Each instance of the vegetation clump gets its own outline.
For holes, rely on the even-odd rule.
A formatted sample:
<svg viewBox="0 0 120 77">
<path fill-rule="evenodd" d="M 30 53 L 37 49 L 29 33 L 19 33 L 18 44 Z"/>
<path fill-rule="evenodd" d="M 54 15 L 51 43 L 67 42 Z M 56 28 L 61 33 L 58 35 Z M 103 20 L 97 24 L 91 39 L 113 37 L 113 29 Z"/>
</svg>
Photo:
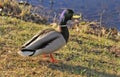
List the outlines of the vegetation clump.
<svg viewBox="0 0 120 77">
<path fill-rule="evenodd" d="M 34 14 L 31 12 L 32 6 L 33 5 L 29 5 L 23 4 L 22 5 L 17 2 L 16 0 L 11 0 L 13 1 L 9 0 L 5 0 L 3 1 L 1 0 L 0 2 L 1 4 L 0 5 L 2 9 L 0 13 L 0 15 L 5 16 L 9 16 L 18 18 L 23 20 L 32 22 L 40 24 L 42 24 L 40 23 L 45 24 L 47 22 L 46 18 L 41 16 L 42 15 Z"/>
</svg>

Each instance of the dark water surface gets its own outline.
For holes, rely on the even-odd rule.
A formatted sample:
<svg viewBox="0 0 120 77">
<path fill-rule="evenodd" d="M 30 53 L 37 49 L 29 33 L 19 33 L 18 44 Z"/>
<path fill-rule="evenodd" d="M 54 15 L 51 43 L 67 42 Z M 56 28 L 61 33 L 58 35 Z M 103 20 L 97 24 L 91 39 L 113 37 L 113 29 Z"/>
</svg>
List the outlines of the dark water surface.
<svg viewBox="0 0 120 77">
<path fill-rule="evenodd" d="M 99 21 L 100 19 L 100 14 L 102 17 L 102 21 L 103 25 L 107 25 L 107 27 L 116 27 L 120 32 L 120 25 L 119 27 L 120 21 L 120 0 L 32 0 L 28 0 L 29 3 L 35 6 L 39 6 L 42 6 L 46 8 L 47 9 L 42 11 L 44 12 L 45 11 L 47 12 L 48 10 L 52 10 L 51 14 L 53 14 L 53 15 L 58 12 L 59 12 L 64 8 L 70 8 L 74 10 L 76 14 L 82 13 L 83 17 L 89 21 Z M 39 8 L 39 7 L 37 9 L 38 12 Z M 53 3 L 51 2 L 53 1 Z"/>
</svg>

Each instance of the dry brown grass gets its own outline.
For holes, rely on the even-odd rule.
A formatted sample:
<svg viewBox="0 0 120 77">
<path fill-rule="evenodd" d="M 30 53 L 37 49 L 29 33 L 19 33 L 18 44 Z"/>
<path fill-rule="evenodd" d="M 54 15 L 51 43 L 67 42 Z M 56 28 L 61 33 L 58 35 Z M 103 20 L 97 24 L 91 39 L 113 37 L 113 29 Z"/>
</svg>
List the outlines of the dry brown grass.
<svg viewBox="0 0 120 77">
<path fill-rule="evenodd" d="M 82 33 L 77 33 L 73 30 L 70 30 L 70 39 L 68 44 L 63 48 L 58 51 L 54 54 L 56 58 L 56 59 L 61 60 L 57 63 L 50 63 L 49 60 L 48 62 L 49 58 L 46 60 L 43 60 L 41 54 L 40 56 L 32 57 L 22 57 L 19 55 L 17 53 L 22 45 L 23 44 L 35 34 L 40 30 L 42 30 L 50 27 L 46 25 L 37 25 L 39 24 L 25 22 L 21 20 L 14 18 L 7 17 L 3 16 L 4 17 L 0 17 L 0 21 L 2 21 L 2 23 L 0 25 L 0 77 L 120 77 L 120 59 L 110 52 L 109 48 L 114 45 L 119 48 L 120 44 L 120 42 L 116 42 L 112 40 L 104 38 L 105 37 L 98 37 L 94 35 Z"/>
</svg>

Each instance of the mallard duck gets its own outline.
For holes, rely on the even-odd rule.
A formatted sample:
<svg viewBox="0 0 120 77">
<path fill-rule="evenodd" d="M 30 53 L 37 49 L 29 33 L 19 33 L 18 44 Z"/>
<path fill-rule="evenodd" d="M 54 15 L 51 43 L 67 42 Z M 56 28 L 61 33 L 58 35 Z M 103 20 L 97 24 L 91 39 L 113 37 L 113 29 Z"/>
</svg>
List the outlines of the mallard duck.
<svg viewBox="0 0 120 77">
<path fill-rule="evenodd" d="M 68 41 L 69 36 L 69 32 L 66 23 L 67 25 L 67 21 L 72 19 L 73 13 L 74 13 L 73 10 L 69 9 L 65 9 L 61 14 L 58 28 L 59 29 L 58 31 L 54 29 L 50 29 L 52 28 L 44 30 L 41 32 L 37 34 L 30 40 L 22 46 L 21 51 L 19 53 L 20 55 L 25 56 L 34 56 L 42 54 L 49 54 L 51 59 L 51 62 L 55 62 L 58 61 L 54 59 L 52 55 L 52 53 L 56 51 L 66 45 Z"/>
</svg>

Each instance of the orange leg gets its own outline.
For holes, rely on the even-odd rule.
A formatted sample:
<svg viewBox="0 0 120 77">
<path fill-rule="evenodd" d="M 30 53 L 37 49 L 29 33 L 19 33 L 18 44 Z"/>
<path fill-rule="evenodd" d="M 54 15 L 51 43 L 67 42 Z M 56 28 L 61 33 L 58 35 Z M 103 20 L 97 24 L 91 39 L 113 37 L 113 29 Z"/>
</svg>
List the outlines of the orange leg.
<svg viewBox="0 0 120 77">
<path fill-rule="evenodd" d="M 45 54 L 43 54 L 43 58 L 46 58 L 48 56 Z"/>
<path fill-rule="evenodd" d="M 51 55 L 53 54 L 50 54 L 51 62 L 56 63 L 59 61 L 55 60 L 53 56 Z"/>
</svg>

